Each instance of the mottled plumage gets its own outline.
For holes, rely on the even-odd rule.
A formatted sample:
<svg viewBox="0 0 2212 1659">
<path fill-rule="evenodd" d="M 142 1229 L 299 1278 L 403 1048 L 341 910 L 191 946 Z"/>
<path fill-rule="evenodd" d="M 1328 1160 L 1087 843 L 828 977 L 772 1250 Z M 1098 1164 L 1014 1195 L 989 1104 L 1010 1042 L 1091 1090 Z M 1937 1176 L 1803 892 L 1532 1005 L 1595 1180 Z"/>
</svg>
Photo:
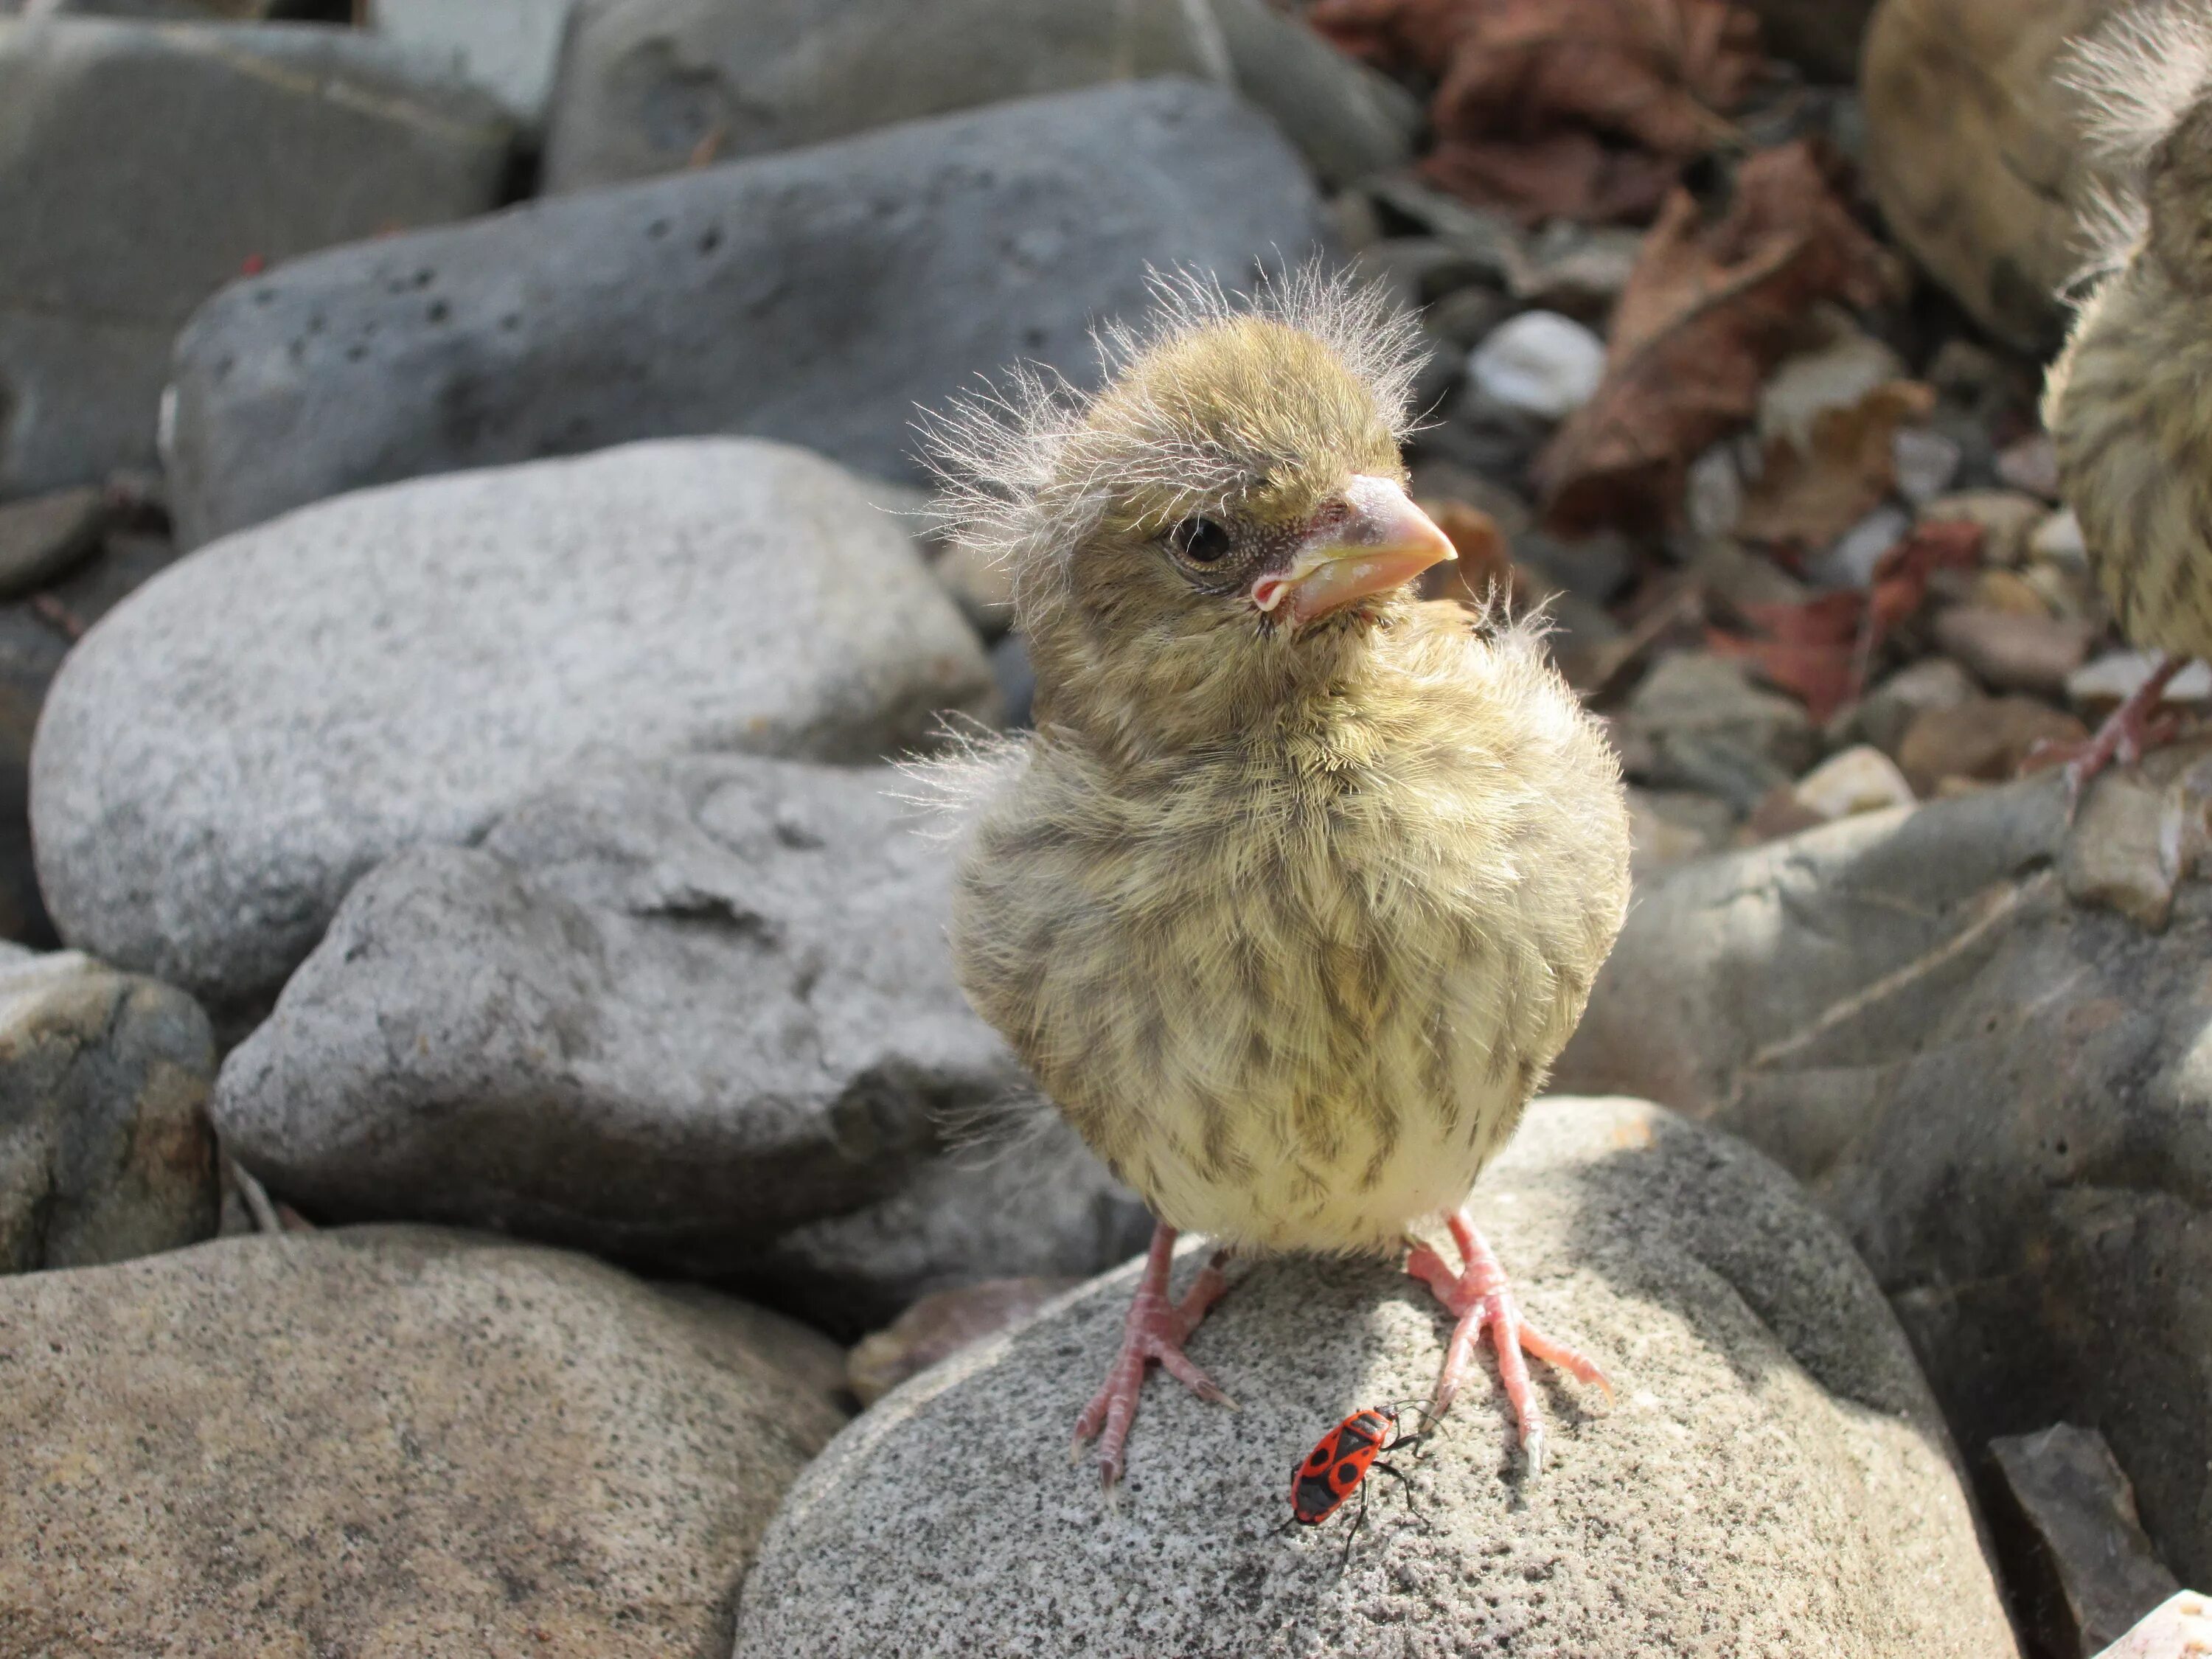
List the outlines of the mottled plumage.
<svg viewBox="0 0 2212 1659">
<path fill-rule="evenodd" d="M 1402 1248 L 1408 1225 L 1454 1211 L 1511 1131 L 1571 1031 L 1624 917 L 1628 833 L 1616 763 L 1530 629 L 1380 586 L 1306 621 L 1304 599 L 1354 560 L 1302 581 L 1314 544 L 1395 514 L 1437 534 L 1401 495 L 1409 339 L 1406 325 L 1360 293 L 1307 277 L 1241 307 L 1200 284 L 1171 286 L 1152 330 L 1108 337 L 1109 384 L 1092 398 L 1034 378 L 940 424 L 951 531 L 1008 560 L 1037 682 L 1036 735 L 982 753 L 939 781 L 969 804 L 952 937 L 961 982 L 1087 1141 L 1174 1227 L 1200 1231 L 1237 1249 L 1387 1252 Z"/>
<path fill-rule="evenodd" d="M 2212 654 L 2212 8 L 2191 0 L 2127 11 L 2075 49 L 2066 76 L 2084 98 L 2114 189 L 2096 211 L 2104 241 L 2067 345 L 2047 377 L 2043 416 L 2057 452 L 2063 494 L 2079 517 L 2094 569 L 2123 633 L 2134 643 L 2182 659 Z M 2148 704 L 2124 710 L 2127 730 L 2116 732 L 2090 769 L 2136 738 Z"/>
</svg>

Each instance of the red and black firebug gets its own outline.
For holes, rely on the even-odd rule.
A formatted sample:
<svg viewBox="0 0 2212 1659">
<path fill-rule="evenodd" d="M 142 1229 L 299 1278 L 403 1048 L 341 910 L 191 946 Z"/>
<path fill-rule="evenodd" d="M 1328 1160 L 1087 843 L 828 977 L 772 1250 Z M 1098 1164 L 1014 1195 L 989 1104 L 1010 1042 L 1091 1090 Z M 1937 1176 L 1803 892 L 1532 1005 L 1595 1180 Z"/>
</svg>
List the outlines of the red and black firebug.
<svg viewBox="0 0 2212 1659">
<path fill-rule="evenodd" d="M 1366 1408 L 1350 1414 L 1322 1438 L 1294 1470 L 1291 1490 L 1291 1517 L 1285 1525 L 1319 1526 L 1328 1519 L 1358 1492 L 1360 1507 L 1346 1540 L 1343 1560 L 1347 1565 L 1352 1546 L 1365 1518 L 1367 1497 L 1364 1482 L 1370 1471 L 1379 1470 L 1392 1475 L 1406 1486 L 1408 1509 L 1412 1508 L 1411 1483 L 1401 1470 L 1380 1459 L 1384 1455 L 1422 1443 L 1427 1431 L 1407 1435 L 1397 1432 L 1400 1413 L 1396 1407 Z"/>
</svg>

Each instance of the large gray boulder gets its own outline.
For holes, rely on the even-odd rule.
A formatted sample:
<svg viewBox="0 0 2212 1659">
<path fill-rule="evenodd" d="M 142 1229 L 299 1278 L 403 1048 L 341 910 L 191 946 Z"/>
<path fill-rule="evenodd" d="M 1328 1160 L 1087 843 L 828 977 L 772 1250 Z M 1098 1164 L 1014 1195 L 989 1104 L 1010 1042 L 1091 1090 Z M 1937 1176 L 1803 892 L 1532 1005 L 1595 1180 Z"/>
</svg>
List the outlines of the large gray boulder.
<svg viewBox="0 0 2212 1659">
<path fill-rule="evenodd" d="M 888 124 L 1119 80 L 1178 74 L 1231 86 L 1278 121 L 1324 179 L 1334 183 L 1406 162 L 1421 117 L 1417 101 L 1261 0 L 939 0 L 919 29 L 908 0 L 849 0 L 827 11 L 815 0 L 769 0 L 735 7 L 719 0 L 584 0 L 564 54 L 544 156 L 544 187 L 556 192 L 675 172 L 706 158 L 730 160 L 830 140 Z"/>
<path fill-rule="evenodd" d="M 0 497 L 99 479 L 112 468 L 155 465 L 157 410 L 175 334 L 196 306 L 243 269 L 345 241 L 465 216 L 492 207 L 504 179 L 513 131 L 494 104 L 432 64 L 368 36 L 337 29 L 152 25 L 85 19 L 0 21 Z"/>
<path fill-rule="evenodd" d="M 741 1595 L 737 1659 L 992 1658 L 1079 1650 L 1092 1658 L 1393 1656 L 1395 1659 L 1799 1653 L 1863 1659 L 2006 1659 L 2016 1650 L 1940 1416 L 1878 1291 L 1840 1234 L 1762 1157 L 1638 1102 L 1541 1103 L 1480 1190 L 1476 1211 L 1540 1325 L 1588 1349 L 1612 1372 L 1615 1404 L 1574 1385 L 1540 1384 L 1555 1425 L 1541 1480 L 1524 1480 L 1495 1398 L 1474 1384 L 1425 1454 L 1401 1455 L 1425 1523 L 1383 1476 L 1347 1569 L 1339 1571 L 1345 1514 L 1320 1533 L 1282 1532 L 1292 1468 L 1352 1408 L 1426 1397 L 1449 1326 L 1426 1293 L 1389 1265 L 1278 1260 L 1233 1269 L 1231 1291 L 1193 1340 L 1190 1353 L 1242 1406 L 1234 1416 L 1156 1376 L 1146 1388 L 1118 1510 L 1103 1505 L 1093 1468 L 1067 1467 L 1068 1430 L 1117 1345 L 1133 1268 L 1097 1280 L 1017 1331 L 964 1351 L 896 1389 L 849 1427 L 793 1486 Z"/>
<path fill-rule="evenodd" d="M 1142 1247 L 1142 1210 L 1067 1138 L 946 1162 L 941 1142 L 952 1123 L 988 1112 L 1024 1084 L 1012 1057 L 963 1000 L 944 941 L 953 869 L 951 848 L 913 832 L 891 769 L 844 769 L 747 757 L 696 756 L 596 773 L 523 805 L 472 848 L 427 848 L 394 859 L 361 880 L 265 1023 L 225 1063 L 214 1114 L 228 1145 L 274 1189 L 320 1217 L 462 1221 L 575 1245 L 664 1272 L 720 1279 L 750 1275 L 814 1319 L 856 1334 L 942 1285 L 1008 1273 L 1094 1272 Z"/>
<path fill-rule="evenodd" d="M 206 1109 L 216 1059 L 210 1021 L 191 1000 L 170 986 L 115 972 L 73 951 L 40 955 L 7 946 L 0 951 L 0 1273 L 108 1263 L 192 1244 L 215 1234 L 218 1204 L 216 1149 Z"/>
<path fill-rule="evenodd" d="M 2185 1583 L 2212 1577 L 2212 1312 L 2201 1290 L 2212 1278 L 2212 1054 L 2205 1037 L 2212 1007 L 2212 890 L 2185 874 L 2204 839 L 2202 751 L 2167 751 L 2144 771 L 2101 781 L 2069 830 L 2056 779 L 1856 819 L 1680 869 L 1643 892 L 1558 1073 L 1563 1087 L 1641 1089 L 1680 1110 L 1739 1132 L 1799 1176 L 1850 1235 L 1891 1299 L 1967 1450 L 2062 1421 L 2100 1431 L 2135 1484 L 2146 1529 Z"/>
<path fill-rule="evenodd" d="M 112 962 L 180 983 L 225 1013 L 269 996 L 309 951 L 355 878 L 404 848 L 474 841 L 508 807 L 592 758 L 732 749 L 858 760 L 916 744 L 940 708 L 988 714 L 994 696 L 979 643 L 896 521 L 872 506 L 865 486 L 818 456 L 759 441 L 705 440 L 634 446 L 595 455 L 424 481 L 333 501 L 195 553 L 136 592 L 90 632 L 54 680 L 32 755 L 32 811 L 40 878 L 62 936 Z"/>
<path fill-rule="evenodd" d="M 669 1296 L 586 1258 L 429 1230 L 381 1228 L 230 1239 L 117 1267 L 0 1279 L 0 1647 L 12 1656 L 125 1653 L 588 1654 L 599 1659 L 724 1653 L 732 1601 L 778 1496 L 841 1421 L 800 1375 L 778 1363 L 750 1310 Z"/>
<path fill-rule="evenodd" d="M 797 441 L 879 477 L 913 473 L 915 405 L 939 404 L 973 377 L 1027 357 L 1092 379 L 1091 324 L 1144 309 L 1147 265 L 1200 267 L 1241 283 L 1262 259 L 1300 258 L 1322 235 L 1319 201 L 1297 157 L 1263 118 L 1217 88 L 1176 80 L 1113 87 L 918 123 L 799 152 L 529 205 L 455 229 L 394 238 L 298 262 L 216 296 L 179 339 L 172 483 L 179 532 L 189 544 L 361 484 L 672 434 L 737 431 Z"/>
</svg>

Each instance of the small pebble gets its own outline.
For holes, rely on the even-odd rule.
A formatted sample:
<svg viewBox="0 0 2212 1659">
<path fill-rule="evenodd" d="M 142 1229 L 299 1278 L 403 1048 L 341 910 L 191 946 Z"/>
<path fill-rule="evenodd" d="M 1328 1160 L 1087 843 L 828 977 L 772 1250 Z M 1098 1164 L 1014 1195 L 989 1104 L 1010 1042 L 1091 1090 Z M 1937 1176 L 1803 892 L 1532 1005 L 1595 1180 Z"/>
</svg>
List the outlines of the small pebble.
<svg viewBox="0 0 2212 1659">
<path fill-rule="evenodd" d="M 1724 441 L 1708 448 L 1687 470 L 1686 514 L 1692 531 L 1703 538 L 1719 539 L 1733 534 L 1743 507 L 1743 488 L 1732 446 Z"/>
<path fill-rule="evenodd" d="M 1792 793 L 1797 803 L 1825 822 L 1866 812 L 1915 804 L 1917 797 L 1909 781 L 1890 757 L 1875 746 L 1862 744 L 1835 755 L 1797 781 Z"/>
<path fill-rule="evenodd" d="M 2025 561 L 2031 537 L 2048 516 L 2048 508 L 2034 497 L 2013 490 L 1969 490 L 1941 496 L 1922 507 L 1917 516 L 1919 523 L 1964 520 L 1981 526 L 1984 532 L 1982 562 L 1991 566 L 2017 567 Z"/>
<path fill-rule="evenodd" d="M 2032 697 L 2011 696 L 2000 698 L 1981 697 L 1954 707 L 1927 709 L 1914 718 L 1898 749 L 1898 763 L 1917 794 L 1923 798 L 1941 793 L 1948 780 L 1962 779 L 1990 783 L 2010 781 L 2039 744 L 2079 743 L 2089 735 L 2081 721 Z"/>
<path fill-rule="evenodd" d="M 2069 702 L 2077 709 L 2102 715 L 2138 689 L 2162 659 L 2156 653 L 2124 650 L 2105 653 L 2075 670 L 2066 679 L 2064 690 Z M 2165 702 L 2179 706 L 2201 708 L 2212 702 L 2212 667 L 2201 660 L 2190 663 L 2166 685 Z"/>
<path fill-rule="evenodd" d="M 1864 589 L 1872 584 L 1874 571 L 1882 557 L 1908 535 L 1913 523 L 1910 515 L 1899 507 L 1886 505 L 1875 509 L 1807 567 L 1807 574 L 1817 586 L 1829 589 Z"/>
<path fill-rule="evenodd" d="M 2067 895 L 2077 903 L 2113 908 L 2152 932 L 2161 931 L 2168 921 L 2188 848 L 2184 821 L 2187 805 L 2179 787 L 2160 786 L 2127 770 L 2101 775 L 2089 789 L 2070 830 L 2061 864 Z"/>
<path fill-rule="evenodd" d="M 1478 389 L 1498 404 L 1547 420 L 1559 421 L 1589 401 L 1604 377 L 1605 348 L 1598 336 L 1584 325 L 1554 312 L 1530 311 L 1518 315 L 1493 331 L 1468 356 L 1468 374 Z"/>
<path fill-rule="evenodd" d="M 1937 498 L 1952 485 L 1963 459 L 1963 447 L 1956 441 L 1934 430 L 1911 427 L 1900 428 L 1892 439 L 1897 492 L 1917 508 Z"/>
<path fill-rule="evenodd" d="M 2000 480 L 2013 488 L 2055 503 L 2060 494 L 2058 465 L 2054 446 L 2048 435 L 2039 434 L 2013 444 L 1998 453 L 1995 466 Z"/>
<path fill-rule="evenodd" d="M 2039 525 L 2029 538 L 2028 550 L 2032 559 L 2076 567 L 2086 566 L 2087 555 L 2085 538 L 2077 516 L 2070 507 L 2052 513 Z"/>
<path fill-rule="evenodd" d="M 2069 677 L 2085 661 L 2095 632 L 2086 623 L 2057 620 L 2042 610 L 2038 600 L 2036 615 L 1965 605 L 1943 611 L 1935 619 L 1933 635 L 1939 649 L 1962 664 L 1993 690 L 2057 696 L 2064 691 Z"/>
</svg>

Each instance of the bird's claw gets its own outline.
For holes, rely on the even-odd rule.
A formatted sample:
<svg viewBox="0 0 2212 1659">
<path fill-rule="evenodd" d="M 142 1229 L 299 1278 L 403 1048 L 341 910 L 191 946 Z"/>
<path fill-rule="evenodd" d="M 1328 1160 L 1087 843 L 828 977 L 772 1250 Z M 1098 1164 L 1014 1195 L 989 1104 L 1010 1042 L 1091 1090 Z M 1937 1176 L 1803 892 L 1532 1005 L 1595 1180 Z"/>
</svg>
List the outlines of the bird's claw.
<svg viewBox="0 0 2212 1659">
<path fill-rule="evenodd" d="M 1088 1443 L 1095 1439 L 1101 1480 L 1109 1497 L 1125 1469 L 1124 1449 L 1146 1370 L 1155 1362 L 1201 1400 L 1237 1409 L 1235 1402 L 1183 1352 L 1183 1343 L 1227 1287 L 1220 1269 L 1226 1253 L 1217 1253 L 1180 1300 L 1170 1302 L 1166 1293 L 1176 1231 L 1158 1226 L 1126 1321 L 1121 1345 L 1103 1385 L 1076 1419 L 1070 1463 L 1080 1462 Z"/>
<path fill-rule="evenodd" d="M 1464 1265 L 1455 1271 L 1428 1244 L 1417 1244 L 1407 1260 L 1407 1271 L 1426 1282 L 1457 1321 L 1429 1410 L 1432 1421 L 1448 1411 L 1468 1366 L 1475 1343 L 1487 1331 L 1498 1361 L 1501 1384 L 1515 1414 L 1530 1478 L 1540 1477 L 1546 1460 L 1547 1444 L 1541 1414 L 1523 1356 L 1530 1354 L 1603 1390 L 1609 1402 L 1613 1396 L 1611 1383 L 1597 1364 L 1570 1346 L 1547 1337 L 1526 1323 L 1496 1256 L 1462 1213 L 1448 1218 Z"/>
</svg>

